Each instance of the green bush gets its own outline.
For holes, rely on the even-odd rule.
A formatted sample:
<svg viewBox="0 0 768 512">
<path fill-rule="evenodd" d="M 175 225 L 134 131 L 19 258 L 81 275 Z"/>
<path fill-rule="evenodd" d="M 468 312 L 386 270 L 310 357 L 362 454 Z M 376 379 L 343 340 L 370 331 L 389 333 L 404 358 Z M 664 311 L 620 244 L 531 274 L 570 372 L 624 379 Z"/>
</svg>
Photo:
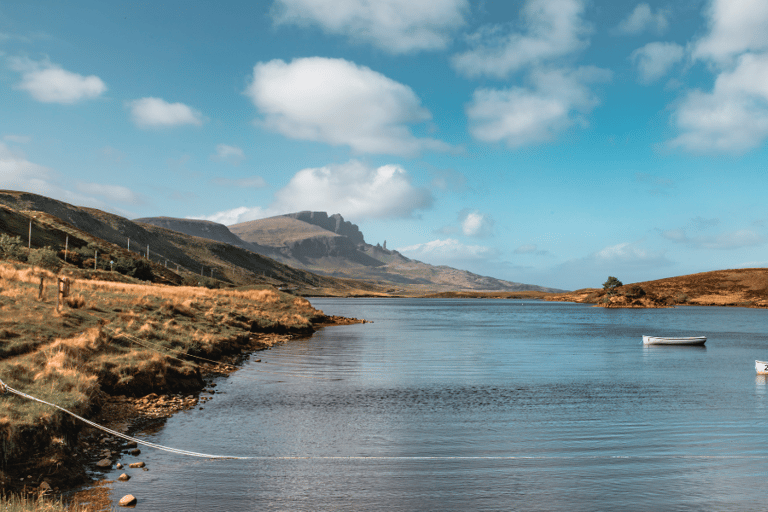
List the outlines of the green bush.
<svg viewBox="0 0 768 512">
<path fill-rule="evenodd" d="M 153 279 L 154 275 L 150 263 L 143 258 L 135 259 L 124 257 L 120 257 L 115 261 L 114 270 L 122 274 L 131 276 L 141 280 L 150 281 Z"/>
<path fill-rule="evenodd" d="M 44 247 L 46 248 L 32 249 L 28 257 L 27 262 L 33 265 L 55 271 L 58 271 L 61 267 L 63 263 L 58 257 L 55 251 L 49 247 Z"/>
<path fill-rule="evenodd" d="M 20 236 L 13 237 L 3 232 L 0 236 L 0 256 L 5 259 L 20 261 L 27 261 L 27 247 L 23 246 Z"/>
</svg>

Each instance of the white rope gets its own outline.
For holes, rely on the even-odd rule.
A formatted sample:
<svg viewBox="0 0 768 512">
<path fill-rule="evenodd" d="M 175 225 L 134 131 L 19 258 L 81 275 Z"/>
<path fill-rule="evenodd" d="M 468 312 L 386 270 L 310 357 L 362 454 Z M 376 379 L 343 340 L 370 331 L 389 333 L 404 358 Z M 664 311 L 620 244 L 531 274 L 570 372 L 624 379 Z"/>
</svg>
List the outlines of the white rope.
<svg viewBox="0 0 768 512">
<path fill-rule="evenodd" d="M 8 386 L 0 380 L 0 392 L 4 393 L 9 392 L 18 396 L 50 406 L 60 410 L 74 417 L 91 426 L 118 437 L 150 447 L 177 454 L 203 458 L 218 459 L 253 459 L 254 457 L 233 456 L 204 454 L 195 452 L 168 447 L 146 441 L 115 431 L 86 419 L 64 408 L 24 393 Z"/>
</svg>

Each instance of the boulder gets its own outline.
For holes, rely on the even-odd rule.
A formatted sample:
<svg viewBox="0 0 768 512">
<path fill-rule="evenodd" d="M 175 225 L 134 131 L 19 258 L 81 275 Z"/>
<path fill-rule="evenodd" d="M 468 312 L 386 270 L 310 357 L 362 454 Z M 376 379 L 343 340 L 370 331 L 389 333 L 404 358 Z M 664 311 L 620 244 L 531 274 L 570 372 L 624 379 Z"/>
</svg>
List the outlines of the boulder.
<svg viewBox="0 0 768 512">
<path fill-rule="evenodd" d="M 119 502 L 119 505 L 124 507 L 128 507 L 135 506 L 137 502 L 137 498 L 130 494 L 128 494 L 121 498 Z"/>
</svg>

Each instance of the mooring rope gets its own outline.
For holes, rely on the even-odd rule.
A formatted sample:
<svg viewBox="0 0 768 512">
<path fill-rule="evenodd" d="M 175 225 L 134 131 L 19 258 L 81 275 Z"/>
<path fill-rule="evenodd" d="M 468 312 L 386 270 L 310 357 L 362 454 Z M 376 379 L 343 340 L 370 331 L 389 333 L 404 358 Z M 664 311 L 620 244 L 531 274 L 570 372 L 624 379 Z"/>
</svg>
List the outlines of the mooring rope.
<svg viewBox="0 0 768 512">
<path fill-rule="evenodd" d="M 173 453 L 183 455 L 203 458 L 218 459 L 253 459 L 254 457 L 219 455 L 206 454 L 173 448 L 161 445 L 136 438 L 105 427 L 89 420 L 55 404 L 45 401 L 12 388 L 0 380 L 0 392 L 4 393 L 11 393 L 21 397 L 53 407 L 68 414 L 92 427 L 99 429 L 114 436 L 146 446 Z"/>
</svg>

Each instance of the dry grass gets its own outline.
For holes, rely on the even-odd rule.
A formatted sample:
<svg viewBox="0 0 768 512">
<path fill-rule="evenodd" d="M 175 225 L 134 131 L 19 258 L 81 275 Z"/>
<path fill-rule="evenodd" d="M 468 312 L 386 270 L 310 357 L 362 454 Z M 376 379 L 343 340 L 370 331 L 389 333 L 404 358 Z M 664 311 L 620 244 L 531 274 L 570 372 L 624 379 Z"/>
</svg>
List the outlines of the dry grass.
<svg viewBox="0 0 768 512">
<path fill-rule="evenodd" d="M 0 511 L 7 512 L 77 512 L 87 510 L 84 507 L 66 506 L 61 499 L 53 499 L 42 497 L 31 497 L 12 495 L 0 497 Z"/>
<path fill-rule="evenodd" d="M 56 276 L 50 272 L 21 264 L 0 262 L 0 377 L 8 386 L 79 413 L 87 412 L 99 390 L 120 394 L 142 395 L 152 391 L 167 391 L 181 381 L 199 380 L 199 367 L 188 355 L 215 357 L 227 352 L 239 353 L 241 346 L 247 346 L 251 332 L 309 332 L 322 315 L 305 300 L 270 289 L 229 290 L 99 281 L 76 280 L 71 285 L 71 292 L 62 311 L 56 312 Z M 49 407 L 11 395 L 0 395 L 0 461 L 24 452 L 22 433 L 30 429 L 57 430 L 62 414 Z M 38 301 L 40 275 L 50 292 Z"/>
</svg>

